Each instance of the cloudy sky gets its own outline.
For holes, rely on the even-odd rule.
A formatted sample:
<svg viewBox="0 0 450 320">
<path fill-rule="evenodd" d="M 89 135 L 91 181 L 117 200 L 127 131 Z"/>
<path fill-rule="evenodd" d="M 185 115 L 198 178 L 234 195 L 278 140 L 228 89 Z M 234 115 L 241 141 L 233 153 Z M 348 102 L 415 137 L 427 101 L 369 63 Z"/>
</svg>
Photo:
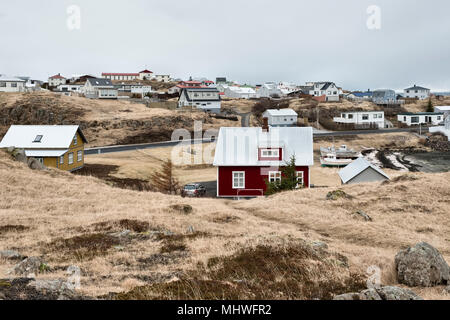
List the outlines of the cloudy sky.
<svg viewBox="0 0 450 320">
<path fill-rule="evenodd" d="M 83 73 L 120 72 L 137 72 L 146 67 L 156 73 L 182 78 L 203 76 L 213 79 L 220 75 L 244 83 L 258 84 L 267 81 L 288 81 L 301 84 L 307 81 L 331 80 L 347 89 L 388 88 L 399 89 L 415 84 L 431 87 L 435 90 L 450 90 L 450 0 L 419 1 L 415 0 L 323 0 L 319 1 L 293 0 L 188 0 L 159 1 L 153 0 L 24 0 L 3 2 L 0 8 L 0 74 L 27 75 L 42 79 L 59 72 L 66 76 Z M 79 30 L 76 21 L 76 11 L 66 12 L 73 4 L 80 10 Z M 376 12 L 367 9 L 375 4 L 379 9 L 380 21 Z"/>
</svg>

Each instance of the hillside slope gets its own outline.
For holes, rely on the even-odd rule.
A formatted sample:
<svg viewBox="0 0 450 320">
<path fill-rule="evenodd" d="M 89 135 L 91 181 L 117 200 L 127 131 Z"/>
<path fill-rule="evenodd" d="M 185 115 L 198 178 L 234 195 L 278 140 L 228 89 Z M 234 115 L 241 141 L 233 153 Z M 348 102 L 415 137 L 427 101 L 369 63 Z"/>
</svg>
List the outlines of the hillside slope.
<svg viewBox="0 0 450 320">
<path fill-rule="evenodd" d="M 0 93 L 0 139 L 11 125 L 16 124 L 26 125 L 31 124 L 79 124 L 82 128 L 89 141 L 89 146 L 99 146 L 121 144 L 153 142 L 170 140 L 173 130 L 183 128 L 192 132 L 195 120 L 203 121 L 203 130 L 210 128 L 219 128 L 223 126 L 235 126 L 240 125 L 240 121 L 233 121 L 214 118 L 202 112 L 178 112 L 173 110 L 158 108 L 148 108 L 143 104 L 134 103 L 129 101 L 105 100 L 95 100 L 78 97 L 70 97 L 47 92 L 37 92 L 33 93 Z"/>
<path fill-rule="evenodd" d="M 364 275 L 368 267 L 374 265 L 381 269 L 382 283 L 396 284 L 393 266 L 394 256 L 401 249 L 420 241 L 427 241 L 441 251 L 446 260 L 450 262 L 450 189 L 448 185 L 450 173 L 436 174 L 410 174 L 402 176 L 387 184 L 372 184 L 342 187 L 352 199 L 325 200 L 331 188 L 304 190 L 286 193 L 267 198 L 242 201 L 203 199 L 188 199 L 156 193 L 131 191 L 114 188 L 95 178 L 76 176 L 55 170 L 31 171 L 22 164 L 11 161 L 4 152 L 0 152 L 0 250 L 13 249 L 26 256 L 43 256 L 52 269 L 39 278 L 66 278 L 65 269 L 70 265 L 76 265 L 82 269 L 81 292 L 92 296 L 125 291 L 141 285 L 162 285 L 167 281 L 187 278 L 200 286 L 208 275 L 229 287 L 230 276 L 224 275 L 225 266 L 232 266 L 233 270 L 246 267 L 247 281 L 258 281 L 260 275 L 269 272 L 255 267 L 267 264 L 267 259 L 295 259 L 282 263 L 287 269 L 299 268 L 298 259 L 307 259 L 302 268 L 310 271 L 300 274 L 307 283 L 325 283 L 332 294 L 351 290 L 359 283 L 355 274 Z M 279 298 L 329 298 L 329 295 L 293 294 L 277 287 L 275 282 L 286 277 L 280 268 L 281 273 L 268 280 L 266 287 L 248 286 L 249 294 L 241 297 L 248 298 L 255 297 L 278 298 L 273 295 L 257 295 L 266 290 L 280 292 Z M 329 254 L 321 255 L 320 264 L 310 262 L 320 259 L 299 244 L 320 241 L 329 245 Z M 442 287 L 423 289 L 413 288 L 416 292 L 426 298 L 449 299 L 442 292 Z M 14 261 L 0 260 L 0 278 L 7 276 L 7 272 L 14 265 Z M 373 222 L 364 222 L 352 214 L 361 209 L 372 217 Z M 237 253 L 237 257 L 224 261 L 223 269 L 213 269 L 219 258 Z M 166 287 L 159 297 L 173 298 Z M 346 287 L 338 286 L 332 281 L 352 282 Z M 277 262 L 273 260 L 273 272 L 277 272 Z M 237 297 L 231 293 L 225 297 Z M 274 246 L 281 249 L 274 252 Z"/>
</svg>

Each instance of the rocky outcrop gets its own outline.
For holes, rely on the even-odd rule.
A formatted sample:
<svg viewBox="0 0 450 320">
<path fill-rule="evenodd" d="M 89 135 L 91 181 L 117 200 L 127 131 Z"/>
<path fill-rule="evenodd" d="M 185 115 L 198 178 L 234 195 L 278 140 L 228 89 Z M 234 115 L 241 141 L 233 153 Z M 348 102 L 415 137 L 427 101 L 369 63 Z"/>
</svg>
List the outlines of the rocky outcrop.
<svg viewBox="0 0 450 320">
<path fill-rule="evenodd" d="M 350 293 L 339 295 L 334 297 L 334 300 L 423 300 L 423 299 L 410 290 L 392 286 L 383 286 L 385 287 L 367 289 L 358 293 Z"/>
<path fill-rule="evenodd" d="M 0 258 L 11 260 L 21 260 L 25 258 L 24 256 L 23 256 L 18 252 L 14 250 L 3 250 L 5 251 L 0 251 Z"/>
<path fill-rule="evenodd" d="M 40 272 L 44 272 L 48 269 L 48 265 L 46 264 L 44 260 L 38 257 L 32 257 L 25 259 L 14 267 L 12 272 L 16 275 L 25 276 L 31 278 L 33 277 Z"/>
<path fill-rule="evenodd" d="M 421 242 L 398 253 L 395 258 L 395 263 L 397 272 L 398 282 L 412 287 L 417 286 L 428 287 L 445 284 L 448 284 L 450 280 L 450 268 L 438 250 L 425 242 Z"/>
<path fill-rule="evenodd" d="M 43 170 L 46 168 L 45 167 L 41 162 L 36 159 L 32 157 L 27 157 L 25 153 L 24 149 L 14 148 L 15 147 L 10 147 L 6 150 L 16 161 L 24 163 L 31 169 L 34 170 Z"/>
</svg>

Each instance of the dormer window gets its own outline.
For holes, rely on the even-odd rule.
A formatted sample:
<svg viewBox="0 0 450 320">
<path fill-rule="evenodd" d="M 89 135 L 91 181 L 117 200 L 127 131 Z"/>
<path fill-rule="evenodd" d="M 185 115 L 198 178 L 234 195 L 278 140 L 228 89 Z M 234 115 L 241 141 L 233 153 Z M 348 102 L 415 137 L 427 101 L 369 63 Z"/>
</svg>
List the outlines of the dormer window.
<svg viewBox="0 0 450 320">
<path fill-rule="evenodd" d="M 34 138 L 36 139 L 32 142 L 35 143 L 40 143 L 43 137 L 43 135 L 38 135 Z"/>
<path fill-rule="evenodd" d="M 280 148 L 260 148 L 259 151 L 259 160 L 262 161 L 281 161 L 282 159 L 282 149 Z"/>
</svg>

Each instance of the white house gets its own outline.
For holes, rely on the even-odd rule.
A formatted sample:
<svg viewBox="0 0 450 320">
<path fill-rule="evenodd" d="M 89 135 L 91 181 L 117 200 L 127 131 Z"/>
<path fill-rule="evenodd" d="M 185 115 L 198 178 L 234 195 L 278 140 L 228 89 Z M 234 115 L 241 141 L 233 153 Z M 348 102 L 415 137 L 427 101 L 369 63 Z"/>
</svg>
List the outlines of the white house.
<svg viewBox="0 0 450 320">
<path fill-rule="evenodd" d="M 52 76 L 48 78 L 48 85 L 51 87 L 58 87 L 58 86 L 66 83 L 67 81 L 68 80 L 59 73 L 56 75 Z"/>
<path fill-rule="evenodd" d="M 207 112 L 220 112 L 221 108 L 221 100 L 220 93 L 217 88 L 205 87 L 198 88 L 183 88 L 180 94 L 180 97 L 178 103 L 178 108 L 187 107 L 195 107 L 203 110 Z"/>
<path fill-rule="evenodd" d="M 347 124 L 353 124 L 357 127 L 358 126 L 368 126 L 374 124 L 380 128 L 385 128 L 385 120 L 384 111 L 351 111 L 349 112 L 342 112 L 340 117 L 336 117 L 332 120 L 336 123 Z"/>
<path fill-rule="evenodd" d="M 440 133 L 448 137 L 448 141 L 450 141 L 450 116 L 447 116 L 444 121 L 444 126 L 440 126 L 432 127 L 429 128 L 430 133 Z"/>
<path fill-rule="evenodd" d="M 96 78 L 94 79 L 88 79 L 84 86 L 81 90 L 84 95 L 88 98 L 109 99 L 117 99 L 118 95 L 118 91 L 109 79 Z"/>
<path fill-rule="evenodd" d="M 64 85 L 60 85 L 57 87 L 57 91 L 63 93 L 72 93 L 72 92 L 76 93 L 80 93 L 82 88 L 83 88 L 83 85 L 79 84 L 62 84 Z"/>
<path fill-rule="evenodd" d="M 430 89 L 414 85 L 413 87 L 408 88 L 404 89 L 404 97 L 407 98 L 417 98 L 421 100 L 422 100 L 426 99 L 430 97 Z"/>
<path fill-rule="evenodd" d="M 1 75 L 0 78 L 0 92 L 21 92 L 25 91 L 25 85 L 26 81 L 18 78 L 13 77 L 9 77 Z"/>
<path fill-rule="evenodd" d="M 264 84 L 258 89 L 257 93 L 259 97 L 263 98 L 267 98 L 276 96 L 281 97 L 283 94 L 281 90 L 279 89 L 277 84 L 272 82 L 269 82 Z"/>
<path fill-rule="evenodd" d="M 437 125 L 444 121 L 444 113 L 422 112 L 418 113 L 414 113 L 406 112 L 408 113 L 404 113 L 398 114 L 398 121 L 402 123 L 406 124 L 409 126 L 422 124 L 427 125 Z"/>
<path fill-rule="evenodd" d="M 263 114 L 263 118 L 267 118 L 268 120 L 268 124 L 271 126 L 278 127 L 282 127 L 295 126 L 297 123 L 298 114 L 293 110 L 288 108 L 284 109 L 270 109 L 266 110 Z"/>
<path fill-rule="evenodd" d="M 340 97 L 339 93 L 340 91 L 336 84 L 332 82 L 314 82 L 313 85 L 313 95 L 316 97 L 326 96 L 326 101 L 339 101 Z M 306 85 L 310 84 L 312 83 L 306 83 L 308 84 Z"/>
<path fill-rule="evenodd" d="M 389 180 L 389 176 L 385 173 L 378 167 L 369 162 L 365 159 L 361 157 L 354 161 L 348 165 L 338 173 L 341 179 L 342 184 L 352 184 L 374 182 L 379 182 Z"/>
<path fill-rule="evenodd" d="M 443 113 L 445 118 L 450 115 L 450 106 L 437 106 L 434 108 L 434 112 L 437 113 Z"/>
<path fill-rule="evenodd" d="M 170 75 L 154 75 L 153 77 L 152 75 L 152 80 L 160 82 L 170 82 Z"/>
<path fill-rule="evenodd" d="M 248 87 L 228 86 L 224 89 L 224 96 L 228 98 L 243 99 L 257 98 L 258 96 L 256 92 L 253 88 Z"/>
</svg>

